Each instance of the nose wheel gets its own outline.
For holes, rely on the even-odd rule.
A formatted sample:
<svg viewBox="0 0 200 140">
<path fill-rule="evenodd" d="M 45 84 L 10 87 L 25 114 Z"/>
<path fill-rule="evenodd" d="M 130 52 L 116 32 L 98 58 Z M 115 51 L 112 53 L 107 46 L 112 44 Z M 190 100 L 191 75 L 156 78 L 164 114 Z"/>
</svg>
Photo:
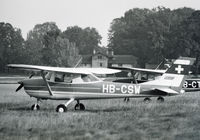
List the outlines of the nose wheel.
<svg viewBox="0 0 200 140">
<path fill-rule="evenodd" d="M 85 108 L 84 104 L 80 103 L 78 99 L 77 102 L 77 103 L 74 108 L 76 110 L 85 110 Z"/>
<path fill-rule="evenodd" d="M 35 110 L 40 110 L 40 108 L 39 104 L 34 104 L 31 106 L 31 110 L 37 111 Z"/>
<path fill-rule="evenodd" d="M 85 106 L 81 103 L 77 104 L 76 104 L 74 108 L 76 110 L 85 110 Z"/>
<path fill-rule="evenodd" d="M 160 95 L 157 99 L 157 101 L 161 103 L 164 102 L 164 98 L 161 96 Z"/>
<path fill-rule="evenodd" d="M 40 99 L 37 99 L 37 103 L 36 103 L 31 106 L 31 110 L 37 111 L 35 110 L 40 110 L 40 108 L 39 103 Z"/>
</svg>

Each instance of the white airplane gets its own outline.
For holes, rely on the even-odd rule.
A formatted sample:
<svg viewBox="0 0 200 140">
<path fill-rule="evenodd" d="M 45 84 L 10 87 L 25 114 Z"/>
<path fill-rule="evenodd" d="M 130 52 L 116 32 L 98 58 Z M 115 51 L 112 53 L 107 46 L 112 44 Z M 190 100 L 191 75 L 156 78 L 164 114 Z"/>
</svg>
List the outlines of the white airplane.
<svg viewBox="0 0 200 140">
<path fill-rule="evenodd" d="M 159 80 L 155 80 L 137 84 L 107 82 L 103 81 L 94 75 L 94 73 L 109 73 L 119 72 L 119 71 L 103 68 L 96 69 L 92 68 L 69 68 L 53 67 L 41 66 L 18 64 L 9 64 L 8 67 L 13 68 L 17 68 L 25 70 L 36 71 L 40 72 L 42 78 L 34 79 L 28 79 L 20 81 L 20 85 L 16 91 L 24 87 L 25 92 L 31 97 L 35 97 L 37 99 L 37 103 L 32 106 L 32 110 L 36 110 L 40 109 L 39 102 L 41 100 L 48 100 L 46 99 L 55 100 L 69 100 L 65 103 L 61 104 L 57 106 L 56 111 L 59 112 L 66 112 L 68 105 L 74 101 L 78 101 L 75 106 L 75 110 L 85 110 L 85 106 L 80 102 L 81 100 L 100 99 L 123 98 L 145 98 L 144 101 L 149 101 L 151 97 L 158 97 L 157 100 L 164 101 L 163 96 L 169 96 L 178 95 L 181 93 L 182 85 L 188 73 L 190 68 L 193 64 L 193 60 L 186 58 L 188 59 L 177 59 L 169 69 L 163 74 Z"/>
</svg>

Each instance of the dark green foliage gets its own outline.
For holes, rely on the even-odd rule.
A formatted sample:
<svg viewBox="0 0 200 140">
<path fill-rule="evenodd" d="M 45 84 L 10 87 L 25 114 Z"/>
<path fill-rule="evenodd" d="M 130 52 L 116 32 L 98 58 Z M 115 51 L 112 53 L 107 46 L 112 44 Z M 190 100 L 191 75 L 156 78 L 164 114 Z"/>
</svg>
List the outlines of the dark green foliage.
<svg viewBox="0 0 200 140">
<path fill-rule="evenodd" d="M 29 32 L 28 37 L 26 41 L 26 45 L 27 53 L 31 56 L 35 56 L 30 58 L 29 64 L 45 65 L 58 66 L 73 66 L 80 58 L 79 54 L 78 56 L 78 51 L 75 45 L 69 41 L 69 39 L 63 36 L 60 30 L 54 22 L 48 22 L 41 24 L 37 24 L 32 31 Z M 73 59 L 73 64 L 72 62 Z"/>
<path fill-rule="evenodd" d="M 67 38 L 72 42 L 76 43 L 76 45 L 78 48 L 80 52 L 80 54 L 91 54 L 94 48 L 98 46 L 99 43 L 100 45 L 100 41 L 102 37 L 99 34 L 95 28 L 91 28 L 87 27 L 88 28 L 83 29 L 77 26 L 72 26 L 74 27 L 69 27 L 63 32 L 63 36 Z"/>
<path fill-rule="evenodd" d="M 128 10 L 122 17 L 113 20 L 109 31 L 109 42 L 108 47 L 113 48 L 115 54 L 131 54 L 138 57 L 138 64 L 143 67 L 144 67 L 146 63 L 160 63 L 165 58 L 169 59 L 178 57 L 179 56 L 189 56 L 197 58 L 196 71 L 199 71 L 198 64 L 199 66 L 200 42 L 200 11 L 189 8 L 181 8 L 173 10 L 163 7 L 158 7 L 151 10 L 147 9 L 142 9 L 136 8 Z M 19 63 L 43 65 L 62 66 L 73 66 L 81 59 L 79 54 L 91 54 L 94 48 L 100 45 L 101 37 L 95 28 L 88 27 L 83 29 L 77 26 L 69 27 L 63 32 L 57 27 L 56 23 L 52 22 L 47 22 L 42 24 L 38 24 L 29 32 L 26 41 L 23 40 L 20 29 L 14 28 L 11 24 L 2 22 L 0 25 L 0 71 L 5 71 L 5 65 L 9 63 Z"/>
<path fill-rule="evenodd" d="M 87 28 L 83 29 L 77 26 L 73 27 L 68 27 L 67 30 L 62 33 L 54 22 L 46 22 L 42 24 L 37 24 L 28 34 L 27 38 L 24 42 L 20 30 L 16 28 L 13 28 L 11 24 L 7 23 L 0 23 L 0 71 L 3 72 L 7 64 L 12 63 L 32 64 L 39 65 L 63 66 L 74 67 L 81 58 L 79 54 L 79 49 L 83 54 L 87 54 L 92 52 L 94 47 L 98 46 L 100 42 L 101 37 L 98 33 L 95 28 Z"/>
<path fill-rule="evenodd" d="M 181 34 L 179 34 L 181 41 L 180 39 L 179 46 L 184 50 L 185 55 L 193 57 L 196 57 L 197 61 L 196 66 L 196 73 L 200 71 L 199 67 L 200 63 L 200 11 L 196 11 L 192 13 L 192 15 L 185 19 L 182 23 L 180 27 L 180 30 L 185 31 Z"/>
<path fill-rule="evenodd" d="M 5 71 L 5 68 L 6 64 L 11 63 L 22 63 L 23 58 L 24 60 L 25 52 L 24 45 L 24 41 L 21 34 L 21 30 L 16 28 L 12 27 L 12 25 L 8 23 L 1 22 L 0 25 L 0 71 Z"/>
<path fill-rule="evenodd" d="M 184 56 L 186 55 L 185 50 L 182 45 L 180 45 L 183 35 L 185 38 L 188 31 L 187 28 L 181 28 L 184 24 L 187 19 L 191 16 L 194 10 L 189 8 L 182 8 L 173 10 L 163 7 L 158 7 L 151 10 L 147 9 L 141 9 L 135 8 L 125 12 L 124 16 L 113 20 L 109 33 L 109 47 L 113 48 L 116 54 L 132 54 L 138 57 L 139 63 L 143 68 L 145 65 L 145 63 L 157 63 L 161 62 L 165 58 L 176 58 L 181 55 Z M 186 26 L 191 23 L 186 23 L 185 27 Z M 193 40 L 191 36 L 190 38 Z M 198 26 L 197 24 L 194 25 Z"/>
</svg>

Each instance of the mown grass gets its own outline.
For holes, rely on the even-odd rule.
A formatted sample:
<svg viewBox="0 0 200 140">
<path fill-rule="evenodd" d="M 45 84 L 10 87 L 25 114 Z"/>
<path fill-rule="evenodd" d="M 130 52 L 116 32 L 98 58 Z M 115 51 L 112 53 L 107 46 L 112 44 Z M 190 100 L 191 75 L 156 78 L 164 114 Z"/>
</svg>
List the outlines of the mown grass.
<svg viewBox="0 0 200 140">
<path fill-rule="evenodd" d="M 82 101 L 86 107 L 86 111 L 75 111 L 74 109 L 75 102 L 70 105 L 67 113 L 60 114 L 55 112 L 55 107 L 64 101 L 43 101 L 41 104 L 41 111 L 31 111 L 30 107 L 36 100 L 26 95 L 22 89 L 19 93 L 13 92 L 18 85 L 0 85 L 0 139 L 16 140 L 22 140 L 31 139 L 35 140 L 40 139 L 88 139 L 140 139 L 144 140 L 149 139 L 176 139 L 180 140 L 185 139 L 200 139 L 200 97 L 199 93 L 190 93 L 174 97 L 166 97 L 164 103 L 157 103 L 155 98 L 150 104 L 143 103 L 143 99 L 132 99 L 127 103 L 123 102 L 123 99 L 105 100 L 100 100 Z"/>
</svg>

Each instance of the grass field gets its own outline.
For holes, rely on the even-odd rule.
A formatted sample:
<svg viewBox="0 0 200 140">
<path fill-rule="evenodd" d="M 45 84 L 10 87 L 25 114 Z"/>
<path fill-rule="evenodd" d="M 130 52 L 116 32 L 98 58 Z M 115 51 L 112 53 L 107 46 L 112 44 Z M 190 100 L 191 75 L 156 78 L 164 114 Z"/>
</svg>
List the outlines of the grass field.
<svg viewBox="0 0 200 140">
<path fill-rule="evenodd" d="M 188 139 L 200 139 L 200 93 L 190 93 L 172 97 L 166 97 L 164 103 L 157 103 L 155 99 L 152 98 L 152 102 L 148 104 L 143 103 L 143 99 L 132 99 L 127 103 L 123 102 L 123 99 L 105 100 L 100 100 L 82 101 L 86 107 L 86 111 L 75 111 L 74 108 L 75 102 L 70 105 L 67 113 L 60 114 L 55 112 L 55 107 L 64 101 L 43 101 L 40 105 L 42 110 L 38 111 L 31 111 L 30 106 L 35 103 L 36 100 L 26 95 L 23 90 L 17 93 L 14 92 L 18 85 L 12 84 L 0 84 L 0 140 L 28 140 L 49 139 L 47 140 L 59 139 L 63 140 L 70 139 L 116 139 L 114 140 L 123 139 L 147 140 L 152 139 L 175 139 L 179 140 Z"/>
</svg>

